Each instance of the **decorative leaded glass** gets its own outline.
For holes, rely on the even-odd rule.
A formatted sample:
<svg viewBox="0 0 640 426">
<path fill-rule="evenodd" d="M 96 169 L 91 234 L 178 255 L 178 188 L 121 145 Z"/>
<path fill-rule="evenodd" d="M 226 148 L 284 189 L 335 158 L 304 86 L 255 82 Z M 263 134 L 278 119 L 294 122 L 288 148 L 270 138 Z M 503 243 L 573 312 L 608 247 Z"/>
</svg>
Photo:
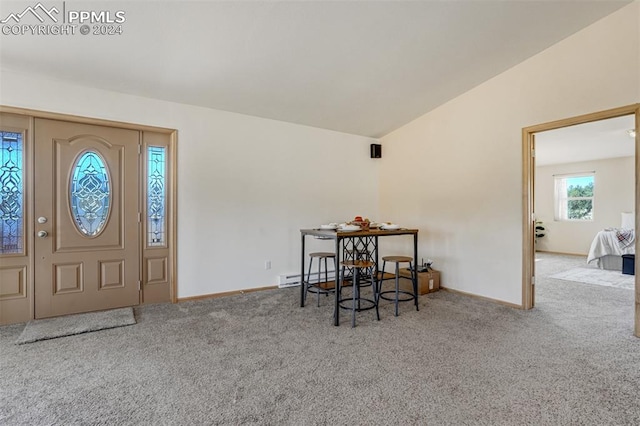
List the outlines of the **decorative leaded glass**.
<svg viewBox="0 0 640 426">
<path fill-rule="evenodd" d="M 0 131 L 1 144 L 0 149 L 0 254 L 23 253 L 24 192 L 23 185 L 23 138 L 21 133 Z"/>
<path fill-rule="evenodd" d="M 166 246 L 166 230 L 165 209 L 166 191 L 165 152 L 166 148 L 150 146 L 147 152 L 148 159 L 147 178 L 147 242 L 148 246 Z"/>
<path fill-rule="evenodd" d="M 72 170 L 70 186 L 70 203 L 75 225 L 81 233 L 87 236 L 95 236 L 101 232 L 108 219 L 111 203 L 111 196 L 109 175 L 104 162 L 97 152 L 87 151 L 77 159 Z"/>
</svg>

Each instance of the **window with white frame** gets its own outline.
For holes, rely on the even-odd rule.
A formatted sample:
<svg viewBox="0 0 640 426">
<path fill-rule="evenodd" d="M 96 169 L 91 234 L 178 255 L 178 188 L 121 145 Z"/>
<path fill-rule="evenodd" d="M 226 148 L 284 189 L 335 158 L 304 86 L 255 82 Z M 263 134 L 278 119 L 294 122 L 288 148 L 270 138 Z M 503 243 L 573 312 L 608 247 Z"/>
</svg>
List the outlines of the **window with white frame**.
<svg viewBox="0 0 640 426">
<path fill-rule="evenodd" d="M 555 220 L 560 221 L 593 221 L 594 193 L 595 174 L 592 171 L 587 173 L 559 175 L 554 175 L 555 193 Z"/>
</svg>

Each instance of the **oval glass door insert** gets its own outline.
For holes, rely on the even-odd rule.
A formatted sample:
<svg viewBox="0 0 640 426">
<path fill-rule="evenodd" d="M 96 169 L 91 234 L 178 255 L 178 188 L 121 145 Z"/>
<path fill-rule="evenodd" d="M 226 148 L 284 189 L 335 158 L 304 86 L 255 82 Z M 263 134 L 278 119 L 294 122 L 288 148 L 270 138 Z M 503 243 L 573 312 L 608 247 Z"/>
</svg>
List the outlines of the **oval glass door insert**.
<svg viewBox="0 0 640 426">
<path fill-rule="evenodd" d="M 83 235 L 91 237 L 98 235 L 103 229 L 109 217 L 111 202 L 111 191 L 109 175 L 105 163 L 97 152 L 87 151 L 77 158 L 72 169 L 70 184 L 70 205 L 75 225 Z"/>
</svg>

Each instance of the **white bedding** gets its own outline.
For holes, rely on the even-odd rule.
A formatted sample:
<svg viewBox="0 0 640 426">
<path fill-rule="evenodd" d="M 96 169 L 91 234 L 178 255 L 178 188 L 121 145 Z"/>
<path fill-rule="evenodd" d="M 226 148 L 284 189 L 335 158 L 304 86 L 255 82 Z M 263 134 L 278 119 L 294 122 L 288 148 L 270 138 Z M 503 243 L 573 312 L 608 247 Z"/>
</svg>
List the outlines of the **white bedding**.
<svg viewBox="0 0 640 426">
<path fill-rule="evenodd" d="M 588 256 L 587 262 L 590 263 L 594 261 L 598 264 L 600 258 L 608 255 L 621 256 L 624 254 L 634 254 L 635 238 L 635 233 L 633 229 L 605 229 L 596 235 L 591 245 Z"/>
</svg>

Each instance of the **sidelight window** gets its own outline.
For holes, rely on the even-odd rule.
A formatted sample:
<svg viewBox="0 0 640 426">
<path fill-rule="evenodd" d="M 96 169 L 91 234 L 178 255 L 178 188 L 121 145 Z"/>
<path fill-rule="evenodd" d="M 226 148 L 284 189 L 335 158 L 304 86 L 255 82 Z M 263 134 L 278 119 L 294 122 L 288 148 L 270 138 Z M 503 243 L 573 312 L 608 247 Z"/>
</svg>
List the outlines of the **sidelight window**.
<svg viewBox="0 0 640 426">
<path fill-rule="evenodd" d="M 147 171 L 147 245 L 151 247 L 166 246 L 166 219 L 165 215 L 166 193 L 166 147 L 149 146 L 147 150 L 147 158 L 148 158 Z"/>
<path fill-rule="evenodd" d="M 24 187 L 23 150 L 23 133 L 0 131 L 0 138 L 1 142 L 0 149 L 0 254 L 7 254 L 22 253 L 24 249 Z"/>
</svg>

